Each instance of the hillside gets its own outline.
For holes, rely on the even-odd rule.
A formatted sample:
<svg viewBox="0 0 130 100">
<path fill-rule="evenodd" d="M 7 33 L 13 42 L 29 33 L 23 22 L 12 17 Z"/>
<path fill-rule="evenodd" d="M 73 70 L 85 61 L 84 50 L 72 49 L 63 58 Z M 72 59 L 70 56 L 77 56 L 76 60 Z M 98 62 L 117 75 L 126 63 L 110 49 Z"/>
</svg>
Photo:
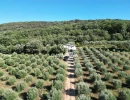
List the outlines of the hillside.
<svg viewBox="0 0 130 100">
<path fill-rule="evenodd" d="M 73 20 L 69 21 L 51 22 L 18 22 L 2 24 L 0 26 L 0 52 L 5 53 L 11 53 L 15 51 L 15 52 L 20 53 L 30 53 L 47 52 L 51 53 L 51 48 L 56 49 L 55 52 L 55 53 L 59 53 L 56 48 L 60 48 L 59 44 L 64 44 L 69 42 L 70 41 L 74 41 L 78 46 L 80 45 L 84 45 L 86 41 L 105 41 L 103 40 L 110 41 L 120 41 L 129 40 L 130 38 L 130 20 L 109 19 L 108 19 L 104 20 Z M 35 46 L 38 45 L 40 46 Z M 51 47 L 54 46 L 56 47 Z M 60 50 L 63 51 L 65 50 Z"/>
</svg>

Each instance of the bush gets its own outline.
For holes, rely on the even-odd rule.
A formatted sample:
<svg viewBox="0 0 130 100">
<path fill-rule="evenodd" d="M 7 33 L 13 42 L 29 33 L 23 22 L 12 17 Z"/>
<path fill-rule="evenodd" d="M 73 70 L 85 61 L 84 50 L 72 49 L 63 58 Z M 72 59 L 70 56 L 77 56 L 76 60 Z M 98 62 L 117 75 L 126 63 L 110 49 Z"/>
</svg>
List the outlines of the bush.
<svg viewBox="0 0 130 100">
<path fill-rule="evenodd" d="M 38 96 L 38 92 L 37 88 L 33 87 L 31 87 L 27 92 L 27 100 L 36 100 L 37 96 Z"/>
<path fill-rule="evenodd" d="M 32 82 L 33 77 L 30 75 L 29 75 L 25 77 L 24 81 L 28 83 L 31 82 Z"/>
<path fill-rule="evenodd" d="M 77 99 L 78 100 L 92 100 L 90 96 L 83 94 L 82 94 L 78 96 Z"/>
<path fill-rule="evenodd" d="M 32 64 L 33 63 L 36 62 L 36 58 L 34 57 L 33 56 L 30 60 Z"/>
<path fill-rule="evenodd" d="M 0 71 L 0 77 L 4 75 L 3 71 Z"/>
<path fill-rule="evenodd" d="M 111 91 L 104 89 L 106 90 L 101 91 L 99 95 L 99 100 L 118 100 L 116 98 Z M 119 100 L 123 100 L 125 99 L 121 99 Z"/>
<path fill-rule="evenodd" d="M 44 86 L 44 81 L 40 79 L 39 79 L 35 82 L 35 86 L 38 88 L 43 88 Z"/>
<path fill-rule="evenodd" d="M 26 73 L 30 73 L 32 69 L 32 67 L 28 66 L 28 68 L 27 66 L 25 70 L 28 72 Z"/>
<path fill-rule="evenodd" d="M 130 100 L 130 90 L 126 88 L 121 89 L 118 93 L 120 95 L 118 96 L 119 100 Z"/>
<path fill-rule="evenodd" d="M 6 59 L 5 62 L 8 66 L 12 66 L 16 63 L 15 62 L 14 60 L 10 58 L 11 59 Z"/>
<path fill-rule="evenodd" d="M 26 62 L 26 66 L 30 66 L 31 65 L 31 61 L 30 60 Z"/>
<path fill-rule="evenodd" d="M 63 68 L 59 68 L 56 72 L 59 74 L 61 74 L 65 75 L 65 70 Z"/>
<path fill-rule="evenodd" d="M 126 70 L 130 70 L 130 66 L 128 65 L 124 65 L 123 68 L 124 72 Z"/>
<path fill-rule="evenodd" d="M 61 95 L 62 91 L 55 89 L 57 88 L 52 88 L 52 90 L 51 90 L 49 95 L 48 96 L 48 100 L 62 100 L 62 93 Z"/>
<path fill-rule="evenodd" d="M 7 82 L 8 85 L 14 85 L 14 84 L 16 81 L 16 77 L 11 77 Z"/>
<path fill-rule="evenodd" d="M 19 69 L 22 70 L 26 68 L 27 67 L 23 64 L 21 64 L 20 66 L 19 64 Z"/>
<path fill-rule="evenodd" d="M 101 80 L 101 75 L 96 73 L 94 73 L 90 75 L 90 78 L 92 82 L 93 82 L 97 80 Z"/>
<path fill-rule="evenodd" d="M 56 80 L 59 80 L 64 81 L 65 80 L 65 76 L 62 74 L 57 74 L 56 76 Z"/>
<path fill-rule="evenodd" d="M 50 77 L 50 76 L 48 72 L 44 72 L 42 75 L 42 77 L 44 80 L 48 80 Z"/>
<path fill-rule="evenodd" d="M 19 70 L 16 76 L 16 77 L 20 79 L 25 77 L 27 74 L 25 70 Z"/>
<path fill-rule="evenodd" d="M 105 73 L 107 72 L 106 66 L 102 66 L 99 68 L 100 72 Z"/>
<path fill-rule="evenodd" d="M 41 65 L 42 64 L 42 60 L 41 59 L 37 59 L 37 65 Z"/>
<path fill-rule="evenodd" d="M 105 73 L 104 78 L 106 80 L 111 80 L 113 78 L 113 74 L 109 72 L 107 73 Z"/>
<path fill-rule="evenodd" d="M 19 82 L 16 86 L 16 91 L 19 92 L 25 89 L 26 85 L 25 82 Z"/>
<path fill-rule="evenodd" d="M 129 88 L 130 86 L 130 76 L 127 76 L 126 78 L 126 82 Z"/>
<path fill-rule="evenodd" d="M 39 68 L 36 68 L 34 71 L 35 76 L 38 76 L 36 77 L 40 76 L 41 72 Z"/>
<path fill-rule="evenodd" d="M 89 68 L 88 71 L 89 71 L 89 75 L 90 75 L 97 72 L 96 71 L 96 70 L 92 68 Z"/>
<path fill-rule="evenodd" d="M 1 57 L 0 59 L 0 67 L 3 67 L 5 63 L 5 62 Z"/>
<path fill-rule="evenodd" d="M 95 91 L 99 92 L 107 88 L 106 87 L 106 86 L 104 82 L 100 80 L 99 81 L 95 81 L 94 83 L 94 87 Z"/>
<path fill-rule="evenodd" d="M 75 75 L 78 77 L 83 75 L 83 72 L 81 68 L 76 68 L 75 71 Z"/>
<path fill-rule="evenodd" d="M 117 89 L 122 87 L 122 84 L 121 80 L 115 79 L 114 78 L 112 83 L 114 88 Z"/>
<path fill-rule="evenodd" d="M 14 100 L 18 99 L 18 94 L 14 91 L 10 89 L 6 90 L 4 90 L 2 94 L 2 100 Z"/>
<path fill-rule="evenodd" d="M 31 66 L 32 68 L 36 68 L 37 66 L 37 64 L 36 63 L 32 63 Z"/>
<path fill-rule="evenodd" d="M 125 78 L 127 75 L 127 73 L 123 71 L 119 71 L 118 74 L 118 78 Z"/>
<path fill-rule="evenodd" d="M 58 90 L 62 90 L 63 88 L 63 82 L 59 80 L 55 80 L 53 84 L 54 87 Z"/>
<path fill-rule="evenodd" d="M 66 68 L 66 65 L 65 64 L 61 64 L 58 66 L 64 69 Z M 58 60 L 58 62 L 59 62 L 59 61 Z"/>
<path fill-rule="evenodd" d="M 50 73 L 48 74 L 53 74 L 54 70 L 53 67 L 48 67 L 48 70 L 46 70 Z"/>
<path fill-rule="evenodd" d="M 80 82 L 76 84 L 76 89 L 79 95 L 82 94 L 86 94 L 86 95 L 90 94 L 91 91 L 88 84 L 84 82 Z"/>
<path fill-rule="evenodd" d="M 2 81 L 7 81 L 9 78 L 9 76 L 5 76 L 5 75 L 2 77 L 1 78 Z"/>
</svg>

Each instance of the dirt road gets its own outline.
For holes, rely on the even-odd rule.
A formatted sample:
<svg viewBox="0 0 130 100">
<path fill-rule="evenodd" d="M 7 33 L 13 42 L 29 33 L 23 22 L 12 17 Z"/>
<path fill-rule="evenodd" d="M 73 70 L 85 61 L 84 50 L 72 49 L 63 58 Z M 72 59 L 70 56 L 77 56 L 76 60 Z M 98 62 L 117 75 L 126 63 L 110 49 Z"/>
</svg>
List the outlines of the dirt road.
<svg viewBox="0 0 130 100">
<path fill-rule="evenodd" d="M 76 96 L 75 91 L 75 77 L 74 70 L 75 72 L 74 67 L 74 60 L 72 55 L 70 56 L 69 56 L 68 60 L 66 62 L 68 63 L 67 76 L 65 84 L 64 98 L 64 100 L 75 100 L 75 94 Z"/>
</svg>

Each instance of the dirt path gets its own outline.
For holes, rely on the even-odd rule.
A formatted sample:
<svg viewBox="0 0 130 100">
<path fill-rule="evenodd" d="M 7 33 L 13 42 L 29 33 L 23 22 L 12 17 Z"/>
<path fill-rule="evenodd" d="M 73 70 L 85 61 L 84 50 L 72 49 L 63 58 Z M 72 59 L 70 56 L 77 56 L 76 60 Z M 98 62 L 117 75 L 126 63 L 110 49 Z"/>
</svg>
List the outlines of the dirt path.
<svg viewBox="0 0 130 100">
<path fill-rule="evenodd" d="M 68 60 L 66 62 L 68 63 L 67 76 L 65 84 L 64 98 L 64 100 L 75 100 L 75 95 L 76 97 L 75 90 L 75 77 L 74 70 L 75 72 L 74 67 L 74 61 L 72 60 L 74 60 L 72 56 L 69 56 Z"/>
</svg>

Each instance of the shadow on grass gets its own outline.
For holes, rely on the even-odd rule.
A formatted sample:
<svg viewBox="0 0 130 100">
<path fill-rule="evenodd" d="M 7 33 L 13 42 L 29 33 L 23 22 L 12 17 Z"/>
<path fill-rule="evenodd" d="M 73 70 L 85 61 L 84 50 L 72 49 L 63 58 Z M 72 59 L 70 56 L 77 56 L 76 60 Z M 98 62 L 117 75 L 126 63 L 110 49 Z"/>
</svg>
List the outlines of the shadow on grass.
<svg viewBox="0 0 130 100">
<path fill-rule="evenodd" d="M 65 90 L 66 95 L 72 96 L 76 96 L 77 92 L 75 89 L 70 89 L 72 88 Z"/>
<path fill-rule="evenodd" d="M 27 100 L 27 93 L 25 92 L 23 93 L 21 93 L 20 96 L 22 99 L 23 100 Z"/>
</svg>

